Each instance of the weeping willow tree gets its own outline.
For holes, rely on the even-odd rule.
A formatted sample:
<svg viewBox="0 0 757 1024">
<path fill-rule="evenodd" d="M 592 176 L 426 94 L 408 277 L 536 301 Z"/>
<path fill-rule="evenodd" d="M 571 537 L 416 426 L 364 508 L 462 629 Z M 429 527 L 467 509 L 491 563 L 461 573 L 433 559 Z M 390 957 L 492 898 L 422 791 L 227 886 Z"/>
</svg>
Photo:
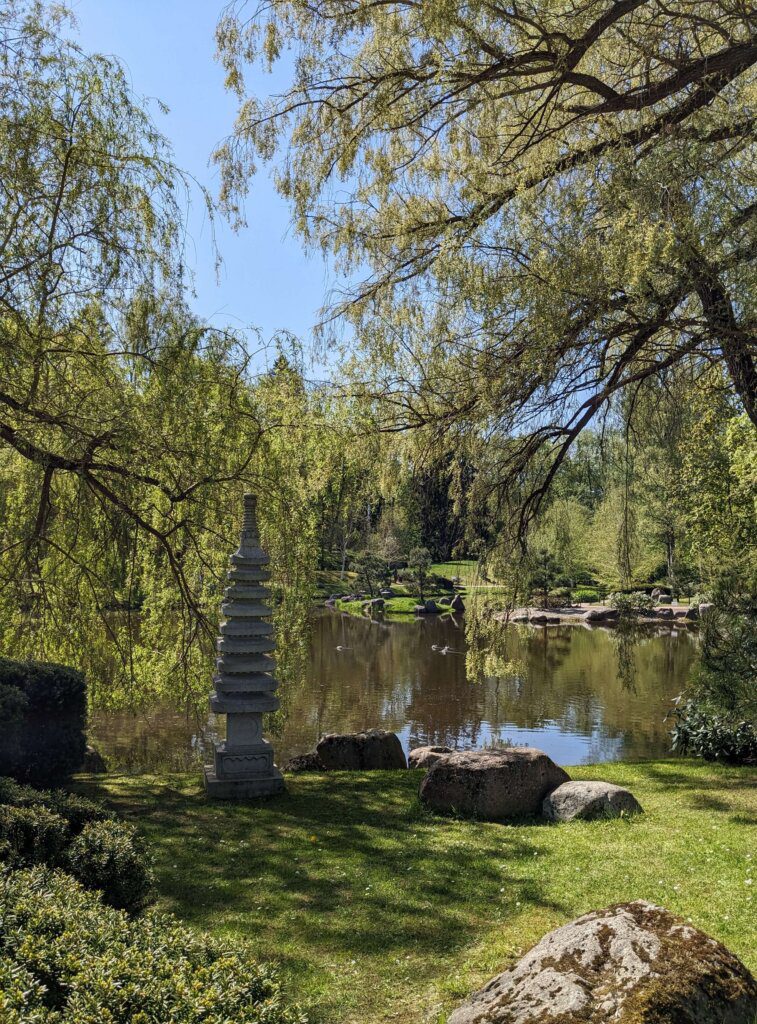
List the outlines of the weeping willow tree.
<svg viewBox="0 0 757 1024">
<path fill-rule="evenodd" d="M 276 185 L 292 205 L 296 227 L 306 242 L 331 252 L 352 285 L 326 312 L 327 326 L 346 318 L 363 348 L 355 374 L 365 393 L 382 399 L 384 430 L 423 429 L 438 443 L 457 449 L 471 433 L 489 452 L 493 487 L 509 501 L 504 520 L 522 534 L 538 511 L 577 438 L 632 387 L 690 359 L 723 367 L 736 405 L 757 424 L 757 381 L 755 335 L 757 24 L 754 6 L 741 0 L 529 0 L 513 3 L 396 0 L 390 4 L 353 0 L 240 0 L 229 5 L 217 28 L 220 57 L 240 101 L 236 132 L 219 151 L 226 207 L 241 217 L 244 192 L 258 162 L 273 161 Z M 257 60 L 270 69 L 280 59 L 289 82 L 278 96 L 251 96 L 244 76 Z"/>
<path fill-rule="evenodd" d="M 91 690 L 100 702 L 206 691 L 223 576 L 237 534 L 244 490 L 261 494 L 262 532 L 274 559 L 284 676 L 296 672 L 315 550 L 309 482 L 317 462 L 317 424 L 309 414 L 311 399 L 295 369 L 253 376 L 248 340 L 198 322 L 185 305 L 180 205 L 190 184 L 173 165 L 168 147 L 128 88 L 123 68 L 113 59 L 85 54 L 65 39 L 65 12 L 33 2 L 0 1 L 0 647 L 5 655 L 65 661 L 87 670 Z"/>
</svg>

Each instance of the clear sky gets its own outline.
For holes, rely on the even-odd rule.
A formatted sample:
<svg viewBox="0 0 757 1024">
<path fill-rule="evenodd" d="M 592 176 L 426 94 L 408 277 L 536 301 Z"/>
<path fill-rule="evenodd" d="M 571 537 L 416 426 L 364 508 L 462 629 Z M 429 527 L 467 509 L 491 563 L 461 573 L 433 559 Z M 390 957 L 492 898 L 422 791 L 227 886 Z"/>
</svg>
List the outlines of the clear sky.
<svg viewBox="0 0 757 1024">
<path fill-rule="evenodd" d="M 171 110 L 164 116 L 154 101 L 150 106 L 154 121 L 173 146 L 177 164 L 216 194 L 219 177 L 209 158 L 216 144 L 232 131 L 236 100 L 224 90 L 222 69 L 214 59 L 214 28 L 224 0 L 69 0 L 78 22 L 78 40 L 85 50 L 117 55 L 126 66 L 137 97 L 162 100 Z M 216 238 L 224 263 L 216 280 L 210 232 L 200 198 L 196 195 L 188 218 L 190 238 L 186 260 L 195 273 L 196 298 L 191 305 L 200 316 L 215 322 L 258 327 L 266 340 L 278 329 L 288 329 L 306 341 L 329 287 L 328 271 L 320 256 L 306 257 L 291 227 L 288 207 L 276 194 L 264 169 L 255 179 L 246 206 L 248 227 L 236 233 L 220 218 L 216 223 Z M 268 92 L 272 79 L 261 72 L 256 80 Z"/>
</svg>

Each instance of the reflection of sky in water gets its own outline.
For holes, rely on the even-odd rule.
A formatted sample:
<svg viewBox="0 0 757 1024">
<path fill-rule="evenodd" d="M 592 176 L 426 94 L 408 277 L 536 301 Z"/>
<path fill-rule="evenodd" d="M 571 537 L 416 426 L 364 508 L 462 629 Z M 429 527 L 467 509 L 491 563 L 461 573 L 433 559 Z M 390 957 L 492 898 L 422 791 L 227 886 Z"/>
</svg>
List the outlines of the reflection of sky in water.
<svg viewBox="0 0 757 1024">
<path fill-rule="evenodd" d="M 665 756 L 669 751 L 669 725 L 663 720 L 671 699 L 683 690 L 696 650 L 691 634 L 643 635 L 630 645 L 606 630 L 589 630 L 574 626 L 545 630 L 502 629 L 503 650 L 496 653 L 520 666 L 516 675 L 489 676 L 477 682 L 468 679 L 471 661 L 462 654 L 442 656 L 431 647 L 448 644 L 457 651 L 465 650 L 465 636 L 460 626 L 436 617 L 390 625 L 326 614 L 316 618 L 308 677 L 287 693 L 288 714 L 282 735 L 273 738 L 280 765 L 293 755 L 313 748 L 321 734 L 383 728 L 398 733 L 406 751 L 422 744 L 445 744 L 461 750 L 510 743 L 539 747 L 563 765 Z M 155 708 L 141 714 L 93 714 L 91 736 L 117 768 L 185 767 L 201 760 L 212 735 L 224 726 L 208 715 L 206 702 L 187 715 L 169 707 Z"/>
<path fill-rule="evenodd" d="M 543 750 L 558 764 L 596 763 L 619 759 L 622 755 L 623 737 L 610 738 L 604 735 L 599 727 L 589 735 L 579 735 L 567 732 L 555 722 L 546 723 L 542 728 L 532 730 L 519 728 L 513 725 L 503 725 L 495 729 L 487 722 L 482 722 L 475 747 L 479 748 L 508 744 L 533 747 Z M 426 745 L 426 739 L 412 734 L 412 727 L 408 724 L 398 734 L 406 753 L 415 746 Z M 471 745 L 464 741 L 457 743 L 450 737 L 447 744 L 457 749 L 470 749 Z M 428 740 L 428 744 L 439 741 Z"/>
</svg>

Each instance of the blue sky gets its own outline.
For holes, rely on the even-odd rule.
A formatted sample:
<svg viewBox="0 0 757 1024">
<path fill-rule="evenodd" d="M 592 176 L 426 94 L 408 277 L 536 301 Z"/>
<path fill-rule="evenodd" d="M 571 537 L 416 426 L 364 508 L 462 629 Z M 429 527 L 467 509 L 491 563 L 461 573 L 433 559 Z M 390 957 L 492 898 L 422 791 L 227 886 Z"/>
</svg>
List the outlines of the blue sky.
<svg viewBox="0 0 757 1024">
<path fill-rule="evenodd" d="M 148 103 L 157 125 L 172 144 L 177 163 L 216 195 L 219 176 L 208 160 L 215 145 L 230 133 L 235 115 L 235 99 L 224 90 L 222 69 L 214 59 L 214 28 L 224 0 L 70 0 L 78 23 L 77 38 L 85 50 L 117 55 L 127 68 L 136 96 L 163 101 L 171 109 L 167 115 L 161 113 L 156 102 Z M 248 227 L 235 234 L 221 218 L 216 223 L 216 237 L 224 263 L 216 280 L 210 232 L 200 198 L 196 195 L 188 218 L 189 236 L 187 262 L 194 272 L 196 296 L 191 305 L 200 316 L 220 324 L 258 327 L 266 340 L 277 330 L 288 329 L 306 341 L 331 281 L 321 256 L 306 257 L 291 227 L 288 207 L 276 194 L 264 169 L 255 179 L 246 206 Z M 252 81 L 268 92 L 271 78 L 261 72 Z"/>
</svg>

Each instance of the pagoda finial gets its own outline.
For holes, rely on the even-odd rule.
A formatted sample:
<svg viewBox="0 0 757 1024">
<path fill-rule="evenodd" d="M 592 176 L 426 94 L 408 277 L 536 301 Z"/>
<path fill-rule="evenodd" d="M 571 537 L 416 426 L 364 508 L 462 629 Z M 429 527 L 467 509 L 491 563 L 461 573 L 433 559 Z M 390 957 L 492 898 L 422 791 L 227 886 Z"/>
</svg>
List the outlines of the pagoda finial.
<svg viewBox="0 0 757 1024">
<path fill-rule="evenodd" d="M 282 776 L 274 764 L 272 747 L 262 736 L 262 714 L 279 708 L 279 701 L 275 694 L 278 684 L 273 674 L 275 663 L 272 656 L 275 646 L 268 602 L 268 555 L 261 549 L 256 517 L 256 496 L 246 493 L 240 546 L 232 556 L 221 610 L 223 619 L 217 644 L 218 655 L 214 690 L 209 703 L 214 712 L 227 715 L 226 741 L 214 746 L 214 764 L 205 768 L 207 794 L 220 799 L 249 799 L 281 792 L 284 788 Z"/>
<path fill-rule="evenodd" d="M 257 545 L 259 538 L 257 520 L 257 497 L 251 493 L 244 494 L 244 513 L 242 533 L 243 539 L 248 539 L 253 540 Z"/>
</svg>

